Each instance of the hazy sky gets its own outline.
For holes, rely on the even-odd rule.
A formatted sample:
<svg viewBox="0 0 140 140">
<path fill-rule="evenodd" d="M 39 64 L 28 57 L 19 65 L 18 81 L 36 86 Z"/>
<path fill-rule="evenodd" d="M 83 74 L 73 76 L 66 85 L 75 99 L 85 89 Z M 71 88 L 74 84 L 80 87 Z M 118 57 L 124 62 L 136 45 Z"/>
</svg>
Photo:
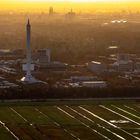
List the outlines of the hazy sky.
<svg viewBox="0 0 140 140">
<path fill-rule="evenodd" d="M 16 10 L 29 11 L 38 10 L 42 11 L 48 9 L 48 7 L 52 6 L 58 11 L 63 11 L 68 10 L 71 8 L 72 8 L 77 11 L 83 11 L 90 10 L 88 11 L 95 9 L 103 9 L 103 8 L 111 10 L 118 8 L 135 9 L 133 10 L 140 9 L 140 0 L 0 0 L 0 10 Z M 117 4 L 119 5 L 116 5 Z"/>
<path fill-rule="evenodd" d="M 8 2 L 12 3 L 11 2 L 17 3 L 16 2 L 20 3 L 21 2 L 132 2 L 137 1 L 135 2 L 140 2 L 140 0 L 0 0 L 0 3 L 10 3 Z"/>
</svg>

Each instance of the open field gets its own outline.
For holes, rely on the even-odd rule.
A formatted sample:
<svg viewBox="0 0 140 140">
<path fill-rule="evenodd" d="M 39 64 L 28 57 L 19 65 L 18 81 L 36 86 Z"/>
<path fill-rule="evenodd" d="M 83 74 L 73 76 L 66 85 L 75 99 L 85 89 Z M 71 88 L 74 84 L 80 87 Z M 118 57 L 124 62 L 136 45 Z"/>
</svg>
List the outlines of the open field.
<svg viewBox="0 0 140 140">
<path fill-rule="evenodd" d="M 36 103 L 30 104 L 26 103 L 21 105 L 17 103 L 15 104 L 2 104 L 1 102 L 0 109 L 0 140 L 140 140 L 140 103 L 136 102 L 117 102 L 99 103 L 95 103 L 90 101 L 89 103 L 83 101 L 82 103 L 74 103 L 74 104 L 67 102 L 54 104 L 40 103 Z"/>
</svg>

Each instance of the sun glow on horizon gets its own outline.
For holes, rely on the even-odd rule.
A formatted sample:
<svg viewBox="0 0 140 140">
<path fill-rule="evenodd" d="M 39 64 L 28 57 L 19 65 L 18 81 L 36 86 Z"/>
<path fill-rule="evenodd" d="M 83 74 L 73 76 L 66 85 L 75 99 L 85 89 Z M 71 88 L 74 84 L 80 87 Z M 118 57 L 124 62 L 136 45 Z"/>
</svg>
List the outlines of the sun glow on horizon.
<svg viewBox="0 0 140 140">
<path fill-rule="evenodd" d="M 19 3 L 22 2 L 20 3 L 26 2 L 24 3 L 37 2 L 88 2 L 86 3 L 93 2 L 139 2 L 139 0 L 1 0 L 0 4 L 1 2 L 4 3 L 13 3 L 11 2 L 15 3 Z"/>
<path fill-rule="evenodd" d="M 108 9 L 113 11 L 115 9 L 130 9 L 135 10 L 140 9 L 140 0 L 0 0 L 0 10 L 6 10 L 23 11 L 42 11 L 47 9 L 51 6 L 53 6 L 55 10 L 59 12 L 71 9 L 72 7 L 74 10 L 75 11 L 80 11 L 84 12 L 96 10 L 106 10 Z"/>
</svg>

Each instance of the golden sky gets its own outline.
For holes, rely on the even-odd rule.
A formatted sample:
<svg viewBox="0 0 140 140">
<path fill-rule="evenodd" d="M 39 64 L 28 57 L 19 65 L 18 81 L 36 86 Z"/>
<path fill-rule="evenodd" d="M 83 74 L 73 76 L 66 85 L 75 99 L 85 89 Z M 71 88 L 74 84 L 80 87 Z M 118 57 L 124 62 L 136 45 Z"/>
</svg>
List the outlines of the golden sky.
<svg viewBox="0 0 140 140">
<path fill-rule="evenodd" d="M 63 11 L 67 9 L 73 8 L 73 9 L 82 11 L 87 10 L 100 9 L 106 8 L 104 9 L 110 9 L 112 10 L 117 8 L 130 9 L 140 9 L 140 0 L 0 0 L 0 10 L 23 10 L 28 11 L 39 10 L 43 10 L 48 8 L 51 6 L 53 6 L 55 9 Z"/>
<path fill-rule="evenodd" d="M 138 2 L 140 1 L 140 0 L 0 0 L 0 3 L 19 3 L 23 2 L 21 3 L 25 2 L 23 3 L 36 2 L 135 2 L 133 1 Z"/>
</svg>

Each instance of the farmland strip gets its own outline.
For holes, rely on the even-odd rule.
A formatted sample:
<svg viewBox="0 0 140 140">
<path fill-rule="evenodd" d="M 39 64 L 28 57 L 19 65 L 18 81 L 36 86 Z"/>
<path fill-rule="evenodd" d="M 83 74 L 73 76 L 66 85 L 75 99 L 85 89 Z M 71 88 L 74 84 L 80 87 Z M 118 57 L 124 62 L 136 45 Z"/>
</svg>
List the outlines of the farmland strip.
<svg viewBox="0 0 140 140">
<path fill-rule="evenodd" d="M 14 109 L 10 107 L 10 109 L 20 117 L 26 122 L 28 122 L 26 118 L 25 118 Z"/>
<path fill-rule="evenodd" d="M 108 110 L 109 110 L 114 113 L 130 121 L 140 126 L 140 123 L 137 122 L 121 114 L 115 111 L 113 111 L 113 110 L 108 108 Z M 114 107 L 116 106 L 111 105 Z M 107 107 L 104 106 L 106 109 Z M 102 105 L 100 105 L 101 106 L 102 108 Z"/>
<path fill-rule="evenodd" d="M 8 128 L 5 124 L 5 122 L 4 124 L 1 120 L 0 123 L 12 136 L 17 140 L 21 140 Z"/>
<path fill-rule="evenodd" d="M 20 118 L 22 118 L 25 122 L 28 123 L 32 128 L 36 130 L 36 132 L 38 132 L 39 134 L 42 137 L 42 134 L 37 130 L 36 127 L 31 123 L 24 117 L 14 109 L 10 107 L 10 108 L 14 113 L 16 113 Z M 32 139 L 34 139 L 34 137 L 36 137 L 36 135 L 35 136 L 30 134 L 30 133 L 28 133 L 28 131 L 26 131 L 23 129 L 24 132 L 27 134 L 28 136 L 32 137 Z M 33 136 L 34 136 L 34 137 Z"/>
<path fill-rule="evenodd" d="M 104 135 L 92 128 L 90 126 L 79 120 L 64 110 L 59 107 L 56 108 L 58 109 L 70 117 L 76 120 L 86 127 L 90 129 L 94 132 L 106 139 L 108 140 L 112 140 L 110 139 L 106 136 Z"/>
<path fill-rule="evenodd" d="M 120 114 L 102 105 L 99 106 L 109 111 L 122 117 L 124 116 Z M 116 126 L 118 129 L 124 132 L 134 138 L 138 140 L 140 140 L 140 138 L 137 137 L 133 135 L 122 129 Z M 108 123 L 106 120 L 105 121 Z M 84 109 L 84 108 L 83 107 L 83 109 Z M 87 109 L 87 111 L 88 111 L 88 110 Z M 90 113 L 91 113 L 91 112 L 90 111 Z M 125 119 L 126 119 L 126 118 L 125 117 Z"/>
<path fill-rule="evenodd" d="M 68 108 L 79 115 L 91 122 L 94 123 L 94 121 L 84 115 L 80 113 L 74 109 L 68 106 L 65 106 Z M 120 139 L 124 140 L 126 139 L 122 137 L 114 132 L 112 132 L 112 131 L 108 129 L 103 126 L 102 126 L 99 124 L 97 124 L 98 126 L 104 129 L 114 135 Z"/>
<path fill-rule="evenodd" d="M 94 123 L 94 121 L 84 115 L 80 113 L 74 109 L 66 105 L 67 109 L 68 108 L 79 115 L 91 122 Z"/>
<path fill-rule="evenodd" d="M 140 119 L 140 117 L 129 112 L 125 110 L 114 105 L 111 105 L 121 111 L 126 113 L 136 118 Z M 140 123 L 136 122 L 138 123 L 139 126 L 140 124 Z"/>
<path fill-rule="evenodd" d="M 140 108 L 140 106 L 138 104 L 136 107 Z"/>
<path fill-rule="evenodd" d="M 126 105 L 123 106 L 125 107 L 132 110 L 137 112 L 135 109 Z"/>
<path fill-rule="evenodd" d="M 49 118 L 46 114 L 42 112 L 37 108 L 34 109 L 44 116 L 48 118 Z M 59 124 L 53 120 L 53 123 L 58 126 L 60 126 L 60 124 Z"/>
<path fill-rule="evenodd" d="M 70 117 L 74 119 L 75 119 L 75 117 L 71 115 L 70 114 L 59 107 L 56 108 L 61 111 Z"/>
<path fill-rule="evenodd" d="M 66 129 L 62 127 L 61 126 L 60 124 L 53 120 L 53 123 L 57 126 L 63 128 L 64 131 L 70 135 L 75 139 L 80 140 L 78 137 L 71 133 Z M 39 112 L 39 113 L 48 118 L 50 118 L 48 116 L 37 108 L 34 109 Z"/>
<path fill-rule="evenodd" d="M 106 107 L 102 105 L 99 106 L 109 111 L 122 117 L 138 125 L 140 125 L 139 123 L 121 114 L 115 111 L 113 111 L 113 110 Z"/>
</svg>

